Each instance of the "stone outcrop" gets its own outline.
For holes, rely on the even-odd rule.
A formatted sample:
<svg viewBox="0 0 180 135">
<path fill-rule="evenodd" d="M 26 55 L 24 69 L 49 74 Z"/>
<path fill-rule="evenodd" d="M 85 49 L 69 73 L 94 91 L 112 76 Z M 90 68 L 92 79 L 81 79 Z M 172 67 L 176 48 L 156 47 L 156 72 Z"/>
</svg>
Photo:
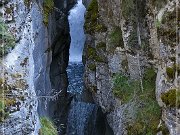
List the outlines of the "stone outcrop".
<svg viewBox="0 0 180 135">
<path fill-rule="evenodd" d="M 156 82 L 153 83 L 156 89 L 153 93 L 162 111 L 162 116 L 159 120 L 159 126 L 157 123 L 157 134 L 167 134 L 166 126 L 167 127 L 171 135 L 177 135 L 180 131 L 180 125 L 178 117 L 178 107 L 179 101 L 176 97 L 174 97 L 177 102 L 176 107 L 165 105 L 161 98 L 163 94 L 171 89 L 177 89 L 174 91 L 178 91 L 179 83 L 179 61 L 178 57 L 179 53 L 177 32 L 180 32 L 174 27 L 178 25 L 179 15 L 179 3 L 176 1 L 166 1 L 156 0 L 158 1 L 149 0 L 145 1 L 141 0 L 133 0 L 135 1 L 127 0 L 92 0 L 87 10 L 85 28 L 87 35 L 83 57 L 83 61 L 85 65 L 84 81 L 86 89 L 92 93 L 94 100 L 102 109 L 107 119 L 109 124 L 113 130 L 115 135 L 127 134 L 129 125 L 133 124 L 134 115 L 128 114 L 128 119 L 126 111 L 132 112 L 133 103 L 129 102 L 124 104 L 122 98 L 114 92 L 114 76 L 121 74 L 127 77 L 131 80 L 139 81 L 140 83 L 141 90 L 145 89 L 144 82 L 147 74 L 146 70 L 150 68 L 155 71 Z M 141 131 L 141 126 L 139 128 L 137 132 Z M 117 93 L 123 96 L 124 93 Z M 139 88 L 134 87 L 135 90 Z M 153 73 L 149 73 L 151 76 Z"/>
<path fill-rule="evenodd" d="M 11 51 L 0 60 L 1 64 L 0 66 L 1 80 L 0 86 L 1 85 L 3 91 L 5 83 L 8 87 L 8 91 L 5 95 L 5 99 L 7 98 L 9 102 L 6 106 L 7 112 L 10 115 L 0 123 L 1 129 L 0 134 L 38 134 L 40 128 L 39 117 L 42 116 L 47 116 L 51 118 L 63 118 L 66 123 L 65 113 L 67 116 L 67 106 L 70 100 L 67 97 L 67 89 L 68 83 L 66 70 L 68 63 L 70 40 L 68 18 L 69 10 L 73 7 L 76 2 L 75 0 L 60 0 L 51 1 L 41 0 L 34 1 L 28 0 L 8 0 L 0 2 L 0 12 L 8 28 L 8 30 L 13 36 L 15 40 L 15 46 L 13 50 Z"/>
</svg>

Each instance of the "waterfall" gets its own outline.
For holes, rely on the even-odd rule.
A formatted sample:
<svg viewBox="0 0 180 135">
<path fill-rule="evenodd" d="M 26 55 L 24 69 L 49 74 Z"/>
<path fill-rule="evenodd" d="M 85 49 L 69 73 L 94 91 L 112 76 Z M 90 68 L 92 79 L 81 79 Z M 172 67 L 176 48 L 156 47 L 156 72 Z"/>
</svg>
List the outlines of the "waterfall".
<svg viewBox="0 0 180 135">
<path fill-rule="evenodd" d="M 69 21 L 71 40 L 70 48 L 69 65 L 67 69 L 69 83 L 68 90 L 69 93 L 73 94 L 73 99 L 71 103 L 69 113 L 68 112 L 67 126 L 66 131 L 67 135 L 104 135 L 103 130 L 104 132 L 104 128 L 99 128 L 98 130 L 98 127 L 105 127 L 102 118 L 103 114 L 101 113 L 99 111 L 98 107 L 96 104 L 90 103 L 85 102 L 86 99 L 83 97 L 84 89 L 83 79 L 84 67 L 82 63 L 82 56 L 85 40 L 84 27 L 83 29 L 84 23 L 85 22 L 84 15 L 86 10 L 83 4 L 82 5 L 82 0 L 79 0 L 75 7 L 71 10 L 68 19 Z M 96 116 L 100 113 L 100 118 Z M 97 125 L 102 125 L 100 126 Z"/>
<path fill-rule="evenodd" d="M 67 71 L 68 72 L 69 84 L 68 91 L 69 91 L 74 94 L 77 93 L 81 93 L 83 88 L 83 72 L 84 68 L 82 62 L 82 54 L 85 41 L 85 37 L 84 30 L 83 26 L 85 21 L 84 16 L 86 9 L 82 3 L 82 0 L 79 0 L 77 4 L 75 5 L 73 9 L 70 10 L 70 14 L 68 18 L 69 22 L 70 30 L 71 41 L 70 48 L 69 65 Z"/>
<path fill-rule="evenodd" d="M 72 62 L 81 62 L 82 60 L 82 54 L 83 48 L 85 41 L 85 36 L 83 27 L 84 25 L 85 19 L 84 21 L 84 16 L 86 9 L 82 3 L 82 0 L 79 0 L 77 4 L 70 12 L 70 14 L 68 18 L 69 22 L 70 29 L 71 41 L 70 50 L 70 54 L 69 61 Z"/>
</svg>

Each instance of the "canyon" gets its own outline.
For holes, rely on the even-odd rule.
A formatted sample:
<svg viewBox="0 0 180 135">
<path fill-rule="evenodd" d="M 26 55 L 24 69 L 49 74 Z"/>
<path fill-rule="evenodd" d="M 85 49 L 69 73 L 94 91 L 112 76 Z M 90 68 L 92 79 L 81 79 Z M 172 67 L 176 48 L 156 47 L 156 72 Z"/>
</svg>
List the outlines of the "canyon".
<svg viewBox="0 0 180 135">
<path fill-rule="evenodd" d="M 130 135 L 180 135 L 180 121 L 179 117 L 180 113 L 180 94 L 179 90 L 180 82 L 180 60 L 179 37 L 180 5 L 179 0 L 0 0 L 0 34 L 2 39 L 0 41 L 0 115 L 0 134 L 5 135 L 55 135 Z M 43 131 L 43 118 L 46 118 L 53 123 L 56 130 L 54 134 L 49 131 Z"/>
</svg>

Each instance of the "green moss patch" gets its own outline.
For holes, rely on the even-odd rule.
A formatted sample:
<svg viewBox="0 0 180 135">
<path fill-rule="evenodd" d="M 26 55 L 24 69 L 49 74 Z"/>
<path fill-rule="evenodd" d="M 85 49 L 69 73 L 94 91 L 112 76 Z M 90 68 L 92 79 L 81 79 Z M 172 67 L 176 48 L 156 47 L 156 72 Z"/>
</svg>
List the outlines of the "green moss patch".
<svg viewBox="0 0 180 135">
<path fill-rule="evenodd" d="M 99 32 L 106 32 L 107 30 L 106 26 L 105 25 L 98 22 L 99 13 L 98 8 L 98 4 L 97 0 L 92 0 L 87 10 L 87 13 L 85 19 L 85 23 L 84 27 L 86 32 L 92 34 L 90 33 Z"/>
<path fill-rule="evenodd" d="M 133 15 L 133 13 L 135 9 L 135 7 L 134 0 L 122 0 L 122 4 L 121 6 L 122 12 L 122 14 L 126 20 L 127 19 L 129 18 L 132 13 Z"/>
<path fill-rule="evenodd" d="M 48 119 L 49 118 L 44 117 L 40 118 L 41 125 L 40 134 L 41 135 L 58 135 L 57 129 L 53 123 L 53 122 Z"/>
<path fill-rule="evenodd" d="M 96 46 L 97 49 L 101 49 L 105 51 L 106 51 L 106 43 L 104 42 L 99 42 Z"/>
<path fill-rule="evenodd" d="M 176 46 L 176 36 L 177 32 L 176 29 L 176 25 L 178 24 L 177 20 L 178 22 L 180 19 L 176 17 L 176 11 L 174 8 L 174 11 L 170 12 L 165 12 L 163 16 L 161 21 L 161 25 L 159 26 L 157 30 L 158 30 L 158 35 L 160 39 L 161 37 L 162 42 L 166 45 L 173 47 Z M 180 12 L 180 8 L 179 9 L 178 7 L 177 12 Z"/>
<path fill-rule="evenodd" d="M 0 57 L 2 57 L 9 53 L 14 47 L 15 45 L 15 40 L 12 34 L 8 31 L 7 26 L 3 21 L 1 17 L 0 19 Z"/>
<path fill-rule="evenodd" d="M 162 101 L 167 105 L 165 106 L 172 107 L 176 107 L 180 108 L 180 91 L 176 89 L 171 89 L 169 90 L 168 91 L 168 92 L 162 94 L 161 97 Z"/>
<path fill-rule="evenodd" d="M 88 64 L 88 68 L 93 71 L 96 71 L 96 65 L 94 64 Z"/>
<path fill-rule="evenodd" d="M 175 74 L 177 70 L 177 74 L 180 75 L 180 66 L 175 64 L 171 67 L 167 67 L 166 70 L 167 75 L 169 79 L 175 79 Z"/>
<path fill-rule="evenodd" d="M 104 60 L 98 55 L 97 54 L 96 49 L 92 47 L 89 46 L 87 49 L 87 53 L 88 59 L 94 60 L 96 62 L 104 62 Z"/>
<path fill-rule="evenodd" d="M 31 0 L 24 0 L 24 3 L 26 7 L 30 7 Z"/>
<path fill-rule="evenodd" d="M 127 103 L 134 102 L 135 104 L 135 109 L 133 110 L 135 114 L 135 119 L 131 122 L 127 124 L 127 129 L 128 135 L 137 135 L 144 134 L 153 135 L 157 133 L 157 129 L 161 116 L 161 110 L 156 100 L 155 95 L 155 83 L 156 75 L 155 71 L 151 68 L 150 68 L 145 71 L 143 79 L 143 86 L 144 90 L 142 91 L 140 87 L 140 81 L 130 80 L 129 77 L 125 76 L 121 74 L 115 75 L 114 79 L 114 83 L 113 92 L 122 102 L 123 103 Z"/>
<path fill-rule="evenodd" d="M 52 0 L 44 0 L 43 7 L 43 17 L 44 15 L 43 21 L 46 27 L 48 25 L 48 21 L 50 13 L 53 11 L 54 5 L 54 1 Z"/>
<path fill-rule="evenodd" d="M 19 110 L 19 107 L 16 105 L 20 102 L 18 101 L 24 101 L 25 97 L 25 95 L 22 95 L 22 90 L 24 90 L 26 86 L 26 88 L 27 88 L 26 84 L 24 80 L 20 79 L 21 77 L 21 75 L 19 74 L 15 74 L 11 75 L 12 79 L 16 79 L 15 80 L 13 84 L 8 84 L 4 78 L 0 78 L 0 122 L 3 122 L 7 117 L 8 119 L 9 114 Z M 12 92 L 16 92 L 15 91 L 19 93 L 19 95 L 16 95 Z"/>
<path fill-rule="evenodd" d="M 5 111 L 5 104 L 1 99 L 0 102 L 0 122 L 3 122 L 7 117 L 8 119 L 9 113 L 7 111 L 6 109 Z"/>
<path fill-rule="evenodd" d="M 117 47 L 119 47 L 124 48 L 124 44 L 122 34 L 121 28 L 119 27 L 114 27 L 109 36 L 111 44 L 111 47 L 110 45 L 109 49 L 112 53 L 116 48 Z"/>
</svg>

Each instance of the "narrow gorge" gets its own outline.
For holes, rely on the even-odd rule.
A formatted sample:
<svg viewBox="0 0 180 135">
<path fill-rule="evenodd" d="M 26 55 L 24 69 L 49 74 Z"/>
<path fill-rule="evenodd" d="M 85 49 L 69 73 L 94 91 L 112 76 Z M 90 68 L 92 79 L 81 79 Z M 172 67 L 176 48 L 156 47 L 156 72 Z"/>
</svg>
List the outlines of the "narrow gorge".
<svg viewBox="0 0 180 135">
<path fill-rule="evenodd" d="M 180 135 L 180 129 L 180 49 L 179 43 L 180 33 L 180 2 L 177 0 L 0 0 L 0 135 Z"/>
</svg>

